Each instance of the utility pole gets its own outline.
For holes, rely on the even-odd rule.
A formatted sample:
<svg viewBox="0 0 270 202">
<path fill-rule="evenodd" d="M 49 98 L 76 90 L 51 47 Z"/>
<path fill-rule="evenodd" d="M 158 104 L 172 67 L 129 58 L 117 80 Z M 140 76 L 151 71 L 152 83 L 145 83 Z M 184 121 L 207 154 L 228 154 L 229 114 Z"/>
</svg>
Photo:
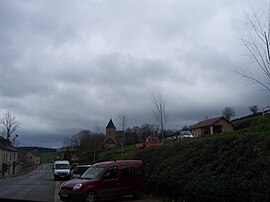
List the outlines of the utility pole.
<svg viewBox="0 0 270 202">
<path fill-rule="evenodd" d="M 118 117 L 122 127 L 122 133 L 123 131 L 122 136 L 121 140 L 122 138 L 121 153 L 121 158 L 123 154 L 124 141 L 125 137 L 125 129 L 127 125 L 127 120 L 128 122 L 127 114 L 125 113 L 123 113 L 118 116 Z"/>
<path fill-rule="evenodd" d="M 97 144 L 97 138 L 99 134 L 99 126 L 97 122 L 96 133 L 96 134 L 94 138 L 95 138 L 94 141 L 94 149 L 93 162 L 97 161 L 96 160 L 96 156 Z"/>
</svg>

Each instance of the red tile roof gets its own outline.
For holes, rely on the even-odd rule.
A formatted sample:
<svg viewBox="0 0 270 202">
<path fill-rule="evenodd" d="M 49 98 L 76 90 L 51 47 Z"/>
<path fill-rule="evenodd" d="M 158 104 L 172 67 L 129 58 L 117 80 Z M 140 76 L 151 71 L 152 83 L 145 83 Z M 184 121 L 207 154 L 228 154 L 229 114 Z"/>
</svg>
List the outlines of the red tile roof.
<svg viewBox="0 0 270 202">
<path fill-rule="evenodd" d="M 225 119 L 227 122 L 227 118 L 226 120 L 223 116 L 218 117 L 214 118 L 201 121 L 196 124 L 192 126 L 191 125 L 191 129 L 200 128 L 208 126 L 212 126 L 213 125 L 217 122 L 222 119 Z"/>
</svg>

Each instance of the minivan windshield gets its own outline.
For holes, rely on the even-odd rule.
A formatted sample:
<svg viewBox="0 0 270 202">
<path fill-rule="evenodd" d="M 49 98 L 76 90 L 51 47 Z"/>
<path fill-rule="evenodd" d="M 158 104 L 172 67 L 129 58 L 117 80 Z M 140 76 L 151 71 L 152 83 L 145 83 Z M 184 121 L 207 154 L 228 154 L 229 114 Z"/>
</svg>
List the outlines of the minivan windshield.
<svg viewBox="0 0 270 202">
<path fill-rule="evenodd" d="M 100 174 L 105 168 L 106 167 L 97 166 L 93 166 L 91 167 L 79 178 L 84 179 L 93 179 L 97 178 Z"/>
<path fill-rule="evenodd" d="M 55 169 L 69 169 L 69 164 L 55 164 Z"/>
</svg>

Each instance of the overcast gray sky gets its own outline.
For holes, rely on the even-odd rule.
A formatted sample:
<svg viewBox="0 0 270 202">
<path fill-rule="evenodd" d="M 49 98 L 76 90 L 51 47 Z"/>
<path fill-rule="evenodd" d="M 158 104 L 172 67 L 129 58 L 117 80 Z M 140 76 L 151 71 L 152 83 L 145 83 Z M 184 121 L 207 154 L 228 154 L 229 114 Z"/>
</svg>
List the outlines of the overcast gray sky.
<svg viewBox="0 0 270 202">
<path fill-rule="evenodd" d="M 103 132 L 111 116 L 119 129 L 117 117 L 122 113 L 127 113 L 129 127 L 146 123 L 154 123 L 151 113 L 152 107 L 150 94 L 161 93 L 167 97 L 167 106 L 168 118 L 167 129 L 180 129 L 185 125 L 191 125 L 207 117 L 220 116 L 225 106 L 234 107 L 237 117 L 249 114 L 249 106 L 256 104 L 260 109 L 269 103 L 269 94 L 259 86 L 250 83 L 235 74 L 234 70 L 244 69 L 257 74 L 257 67 L 247 55 L 247 51 L 241 41 L 240 34 L 247 32 L 247 20 L 244 12 L 250 12 L 250 5 L 261 14 L 268 2 L 264 0 L 249 1 L 245 0 L 123 0 L 62 1 L 30 0 L 24 1 L 0 0 L 0 112 L 11 110 L 22 124 L 18 132 L 20 137 L 21 146 L 29 145 L 55 147 L 62 145 L 64 136 L 68 137 L 82 129 L 95 130 L 97 124 Z"/>
</svg>

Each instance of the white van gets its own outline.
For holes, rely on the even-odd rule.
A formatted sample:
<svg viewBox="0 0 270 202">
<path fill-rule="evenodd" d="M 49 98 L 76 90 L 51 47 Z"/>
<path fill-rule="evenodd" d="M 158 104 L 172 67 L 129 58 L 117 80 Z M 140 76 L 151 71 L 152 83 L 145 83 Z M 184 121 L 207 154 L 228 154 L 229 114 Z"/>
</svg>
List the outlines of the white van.
<svg viewBox="0 0 270 202">
<path fill-rule="evenodd" d="M 190 131 L 181 131 L 180 136 L 181 139 L 189 138 L 193 138 L 194 137 Z"/>
<path fill-rule="evenodd" d="M 70 178 L 70 166 L 69 161 L 65 160 L 61 161 L 55 161 L 54 166 L 54 180 L 61 179 L 61 180 L 64 179 L 69 180 Z"/>
</svg>

